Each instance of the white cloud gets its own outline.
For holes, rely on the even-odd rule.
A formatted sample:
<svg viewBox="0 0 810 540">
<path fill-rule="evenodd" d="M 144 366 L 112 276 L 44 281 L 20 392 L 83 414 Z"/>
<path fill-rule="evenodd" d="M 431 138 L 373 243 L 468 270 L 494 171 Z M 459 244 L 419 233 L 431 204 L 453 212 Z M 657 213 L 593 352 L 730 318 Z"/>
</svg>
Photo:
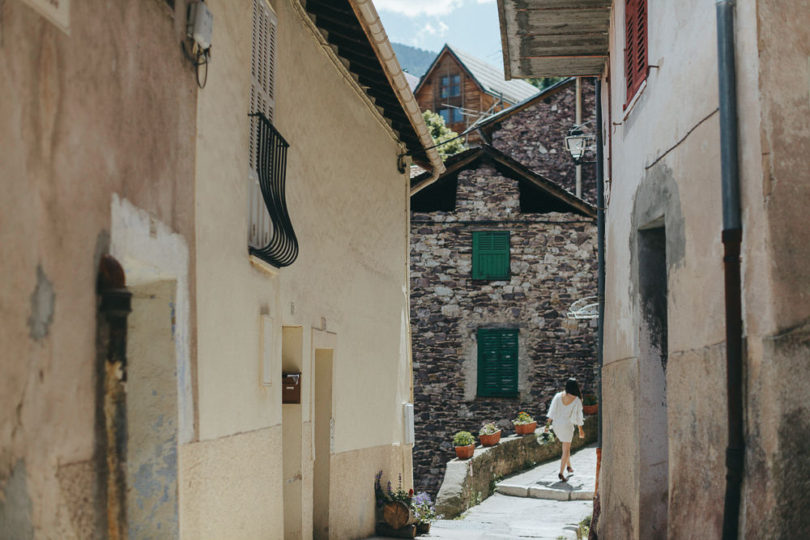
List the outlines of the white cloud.
<svg viewBox="0 0 810 540">
<path fill-rule="evenodd" d="M 446 15 L 462 5 L 463 0 L 374 0 L 374 4 L 378 11 L 389 11 L 401 14 L 410 17 L 415 17 L 421 15 L 437 16 Z"/>
<path fill-rule="evenodd" d="M 479 4 L 483 4 L 492 3 L 496 1 L 497 0 L 477 0 L 478 5 Z"/>
<path fill-rule="evenodd" d="M 413 46 L 423 46 L 423 39 L 429 36 L 441 38 L 445 36 L 449 29 L 449 25 L 438 19 L 433 22 L 426 22 L 413 36 L 410 41 Z"/>
</svg>

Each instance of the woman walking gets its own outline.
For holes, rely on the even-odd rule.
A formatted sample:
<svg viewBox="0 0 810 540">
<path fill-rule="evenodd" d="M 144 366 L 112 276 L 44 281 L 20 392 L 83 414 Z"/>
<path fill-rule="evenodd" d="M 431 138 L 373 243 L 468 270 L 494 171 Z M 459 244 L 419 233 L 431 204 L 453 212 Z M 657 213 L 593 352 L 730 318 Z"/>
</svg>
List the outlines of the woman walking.
<svg viewBox="0 0 810 540">
<path fill-rule="evenodd" d="M 584 438 L 583 426 L 584 422 L 582 406 L 582 395 L 575 378 L 569 378 L 565 384 L 565 390 L 556 394 L 553 399 L 547 414 L 548 419 L 544 431 L 547 432 L 550 425 L 556 436 L 562 443 L 562 453 L 559 476 L 560 481 L 566 482 L 567 480 L 563 473 L 566 468 L 569 473 L 574 473 L 570 463 L 570 448 L 574 433 L 574 426 L 578 428 L 579 438 Z"/>
</svg>

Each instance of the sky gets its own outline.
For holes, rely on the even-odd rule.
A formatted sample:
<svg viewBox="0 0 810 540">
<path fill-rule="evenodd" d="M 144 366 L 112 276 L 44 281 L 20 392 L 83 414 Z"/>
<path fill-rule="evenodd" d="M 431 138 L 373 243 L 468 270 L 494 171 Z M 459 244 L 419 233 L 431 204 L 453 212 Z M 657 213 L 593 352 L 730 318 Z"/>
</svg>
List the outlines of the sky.
<svg viewBox="0 0 810 540">
<path fill-rule="evenodd" d="M 503 71 L 500 33 L 496 0 L 373 0 L 388 35 L 390 41 L 400 43 L 438 52 L 446 42 L 494 66 Z"/>
</svg>

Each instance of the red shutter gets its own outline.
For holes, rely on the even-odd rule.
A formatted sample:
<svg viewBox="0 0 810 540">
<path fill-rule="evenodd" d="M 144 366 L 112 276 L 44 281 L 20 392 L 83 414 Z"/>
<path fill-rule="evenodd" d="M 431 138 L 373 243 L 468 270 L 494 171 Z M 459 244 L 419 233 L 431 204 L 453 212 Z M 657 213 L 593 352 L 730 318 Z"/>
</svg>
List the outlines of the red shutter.
<svg viewBox="0 0 810 540">
<path fill-rule="evenodd" d="M 647 48 L 648 44 L 647 33 L 647 0 L 626 0 L 625 11 L 625 75 L 627 86 L 626 103 L 631 100 L 647 76 L 648 66 L 648 59 Z"/>
</svg>

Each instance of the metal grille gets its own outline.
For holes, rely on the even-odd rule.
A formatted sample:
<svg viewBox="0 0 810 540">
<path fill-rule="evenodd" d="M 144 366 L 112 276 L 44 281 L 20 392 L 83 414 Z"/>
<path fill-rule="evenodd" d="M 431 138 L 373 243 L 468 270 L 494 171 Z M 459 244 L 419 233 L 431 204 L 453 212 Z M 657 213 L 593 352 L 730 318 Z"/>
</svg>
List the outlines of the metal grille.
<svg viewBox="0 0 810 540">
<path fill-rule="evenodd" d="M 250 117 L 256 120 L 258 125 L 257 142 L 255 150 L 258 180 L 262 200 L 265 210 L 269 216 L 271 231 L 268 242 L 249 246 L 249 252 L 277 267 L 289 266 L 296 260 L 299 248 L 286 205 L 285 192 L 286 156 L 289 145 L 271 123 L 268 118 L 261 113 L 252 113 Z"/>
</svg>

